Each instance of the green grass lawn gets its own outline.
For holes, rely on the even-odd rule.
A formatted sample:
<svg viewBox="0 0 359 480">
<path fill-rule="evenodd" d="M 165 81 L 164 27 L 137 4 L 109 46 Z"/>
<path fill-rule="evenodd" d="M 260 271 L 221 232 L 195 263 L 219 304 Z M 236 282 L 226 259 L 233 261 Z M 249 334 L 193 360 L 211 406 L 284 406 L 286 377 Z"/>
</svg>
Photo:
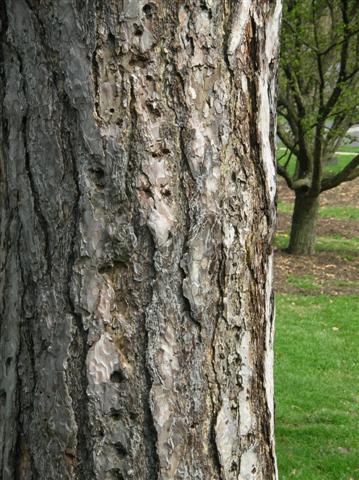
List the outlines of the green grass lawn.
<svg viewBox="0 0 359 480">
<path fill-rule="evenodd" d="M 298 277 L 288 264 L 287 286 L 301 293 L 291 295 L 283 293 L 277 295 L 276 352 L 275 376 L 276 392 L 276 441 L 280 480 L 359 480 L 359 278 L 352 277 L 336 278 L 315 273 L 309 265 L 308 271 Z M 316 252 L 334 252 L 333 261 L 339 264 L 356 261 L 359 250 L 359 237 L 347 238 L 339 234 L 316 237 Z M 319 213 L 320 217 L 359 222 L 359 208 L 352 205 L 340 206 L 334 205 L 321 206 Z M 326 171 L 335 173 L 343 168 L 359 151 L 358 147 L 340 147 L 339 152 L 352 152 L 353 156 L 337 153 L 337 161 L 326 166 Z M 284 249 L 288 246 L 289 233 L 278 232 L 274 243 L 277 248 Z M 279 213 L 291 214 L 294 206 L 281 200 L 278 204 Z M 334 286 L 345 287 L 356 295 L 339 295 Z M 341 232 L 345 234 L 345 223 L 335 222 Z M 288 171 L 293 172 L 296 159 L 291 159 Z M 287 291 L 283 285 L 281 291 Z M 285 151 L 279 151 L 279 156 Z"/>
<path fill-rule="evenodd" d="M 339 152 L 351 152 L 358 153 L 359 151 L 359 147 L 355 146 L 347 145 L 342 145 L 344 146 L 340 146 L 338 149 Z"/>
<path fill-rule="evenodd" d="M 339 207 L 331 206 L 324 206 L 319 208 L 319 216 L 325 218 L 331 218 L 355 220 L 359 220 L 359 208 L 350 206 Z M 293 210 L 293 204 L 291 203 L 283 202 L 279 201 L 277 207 L 279 212 L 288 214 L 292 214 Z"/>
<path fill-rule="evenodd" d="M 340 280 L 334 278 L 330 279 L 322 280 L 319 284 L 313 275 L 308 274 L 308 275 L 297 276 L 295 275 L 288 275 L 288 284 L 296 288 L 304 291 L 308 290 L 317 293 L 320 288 L 329 286 L 346 287 L 358 288 L 359 293 L 359 280 Z M 312 292 L 307 292 L 310 294 Z M 359 344 L 358 347 L 359 350 Z"/>
<path fill-rule="evenodd" d="M 316 251 L 335 251 L 345 256 L 349 254 L 358 252 L 359 248 L 359 237 L 354 237 L 349 239 L 344 237 L 340 235 L 334 235 L 330 236 L 324 236 L 326 237 L 317 236 L 315 246 Z M 277 233 L 275 240 L 275 246 L 279 248 L 284 249 L 288 247 L 289 239 L 289 235 L 286 233 Z"/>
<path fill-rule="evenodd" d="M 336 173 L 342 170 L 359 152 L 359 147 L 353 147 L 347 146 L 345 147 L 340 147 L 335 155 L 336 163 L 329 163 L 324 167 L 324 171 L 328 173 Z M 277 158 L 280 164 L 283 165 L 285 164 L 289 156 L 289 152 L 286 152 L 286 148 L 280 147 L 277 153 Z M 290 175 L 293 175 L 295 167 L 296 158 L 295 155 L 292 155 L 287 168 Z M 352 155 L 347 155 L 348 152 L 352 153 Z M 343 153 L 341 156 L 341 152 Z"/>
<path fill-rule="evenodd" d="M 280 480 L 294 479 L 307 480 L 359 480 L 359 303 L 359 296 L 326 296 L 288 295 L 277 296 L 276 371 L 276 438 Z M 310 283 L 309 277 L 303 281 Z"/>
</svg>

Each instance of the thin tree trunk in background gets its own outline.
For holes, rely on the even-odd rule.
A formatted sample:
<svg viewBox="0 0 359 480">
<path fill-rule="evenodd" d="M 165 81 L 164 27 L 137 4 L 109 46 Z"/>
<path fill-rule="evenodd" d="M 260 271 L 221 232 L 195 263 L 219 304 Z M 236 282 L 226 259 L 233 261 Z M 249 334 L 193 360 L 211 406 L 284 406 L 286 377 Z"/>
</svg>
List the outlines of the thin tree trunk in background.
<svg viewBox="0 0 359 480">
<path fill-rule="evenodd" d="M 315 251 L 315 231 L 319 208 L 319 196 L 315 196 L 297 191 L 295 196 L 295 200 L 291 226 L 290 239 L 288 250 L 290 253 L 304 255 L 313 255 Z"/>
<path fill-rule="evenodd" d="M 152 480 L 191 479 L 201 480 L 274 479 L 276 474 L 273 433 L 273 354 L 272 241 L 275 212 L 274 138 L 277 58 L 280 1 L 138 1 L 132 0 L 39 2 L 34 0 L 7 0 L 1 6 L 2 47 L 1 92 L 1 204 L 0 477 L 4 479 Z"/>
</svg>

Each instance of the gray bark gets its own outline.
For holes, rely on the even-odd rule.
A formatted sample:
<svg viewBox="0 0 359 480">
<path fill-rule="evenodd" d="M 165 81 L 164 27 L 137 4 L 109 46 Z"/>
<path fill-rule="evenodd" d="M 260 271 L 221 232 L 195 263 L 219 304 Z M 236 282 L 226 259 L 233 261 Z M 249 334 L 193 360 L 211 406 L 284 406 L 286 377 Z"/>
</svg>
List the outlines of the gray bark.
<svg viewBox="0 0 359 480">
<path fill-rule="evenodd" d="M 276 477 L 273 431 L 272 343 L 273 339 L 272 251 L 275 210 L 274 137 L 278 32 L 280 1 L 206 1 L 74 0 L 52 1 L 8 0 L 1 3 L 1 207 L 0 478 L 7 479 L 139 479 L 268 480 Z"/>
</svg>

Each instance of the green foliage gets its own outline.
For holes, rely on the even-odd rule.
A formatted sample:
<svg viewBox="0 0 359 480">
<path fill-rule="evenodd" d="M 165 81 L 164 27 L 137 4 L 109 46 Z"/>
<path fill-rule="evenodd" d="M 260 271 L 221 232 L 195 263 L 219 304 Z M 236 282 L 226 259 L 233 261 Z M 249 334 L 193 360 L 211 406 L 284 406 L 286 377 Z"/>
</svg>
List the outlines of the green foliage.
<svg viewBox="0 0 359 480">
<path fill-rule="evenodd" d="M 277 295 L 276 352 L 276 434 L 280 480 L 296 479 L 301 480 L 359 480 L 359 439 L 357 427 L 359 423 L 358 357 L 359 337 L 359 296 L 333 297 L 329 296 Z"/>
<path fill-rule="evenodd" d="M 338 145 L 343 141 L 350 126 L 359 121 L 359 4 L 356 0 L 284 0 L 281 57 L 279 77 L 278 122 L 278 134 L 282 142 L 293 155 L 287 164 L 285 156 L 279 163 L 279 173 L 285 177 L 290 187 L 295 189 L 304 187 L 317 194 L 323 189 L 333 188 L 346 179 L 352 179 L 359 174 L 359 160 L 350 162 L 350 157 L 339 158 L 338 166 L 327 164 L 333 157 Z M 342 171 L 350 163 L 351 168 Z M 326 177 L 326 181 L 322 184 L 322 177 Z"/>
</svg>

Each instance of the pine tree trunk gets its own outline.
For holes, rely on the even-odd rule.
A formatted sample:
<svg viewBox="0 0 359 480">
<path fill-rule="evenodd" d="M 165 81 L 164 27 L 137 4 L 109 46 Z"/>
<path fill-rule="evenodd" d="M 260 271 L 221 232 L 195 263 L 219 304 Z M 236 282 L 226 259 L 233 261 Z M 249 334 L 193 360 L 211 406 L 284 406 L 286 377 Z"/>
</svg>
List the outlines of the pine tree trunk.
<svg viewBox="0 0 359 480">
<path fill-rule="evenodd" d="M 289 253 L 301 255 L 312 255 L 315 251 L 315 230 L 319 206 L 319 197 L 308 194 L 303 194 L 296 191 L 294 208 L 291 227 L 289 247 L 288 248 Z"/>
<path fill-rule="evenodd" d="M 274 135 L 278 33 L 280 2 L 214 0 L 177 2 L 159 0 L 146 3 L 134 0 L 40 2 L 33 0 L 6 0 L 1 7 L 2 42 L 1 99 L 1 200 L 0 477 L 4 480 L 71 480 L 276 479 L 273 431 L 273 354 L 272 241 L 275 211 Z"/>
</svg>

